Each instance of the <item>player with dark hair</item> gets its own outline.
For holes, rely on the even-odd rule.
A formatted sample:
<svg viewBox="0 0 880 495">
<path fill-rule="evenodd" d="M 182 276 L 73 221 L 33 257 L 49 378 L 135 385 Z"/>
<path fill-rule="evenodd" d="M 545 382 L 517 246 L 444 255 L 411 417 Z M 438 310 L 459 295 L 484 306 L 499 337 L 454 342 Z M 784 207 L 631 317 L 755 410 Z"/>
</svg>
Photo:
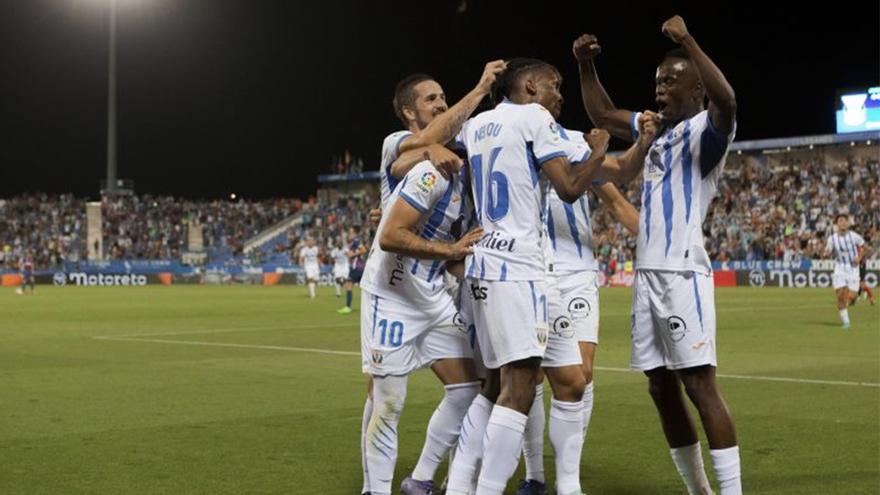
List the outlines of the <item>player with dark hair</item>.
<svg viewBox="0 0 880 495">
<path fill-rule="evenodd" d="M 656 70 L 655 89 L 658 112 L 635 113 L 616 108 L 598 80 L 593 60 L 601 49 L 595 36 L 583 35 L 574 42 L 574 52 L 579 64 L 583 100 L 588 114 L 595 124 L 609 129 L 617 137 L 631 141 L 637 122 L 649 119 L 663 126 L 642 167 L 617 174 L 617 179 L 625 183 L 642 171 L 644 183 L 637 247 L 632 320 L 632 367 L 644 371 L 674 461 L 690 494 L 712 493 L 703 466 L 697 434 L 682 396 L 682 386 L 698 411 L 710 445 L 712 462 L 723 495 L 741 494 L 740 458 L 733 420 L 716 382 L 714 287 L 710 260 L 703 244 L 702 225 L 735 133 L 737 104 L 734 91 L 722 73 L 696 42 L 680 16 L 674 16 L 663 24 L 661 32 L 681 47 L 666 54 Z M 707 96 L 709 101 L 708 109 L 703 105 Z"/>
<path fill-rule="evenodd" d="M 464 425 L 471 425 L 466 439 L 464 427 L 459 445 L 480 439 L 479 425 L 484 425 L 486 442 L 476 494 L 501 494 L 517 464 L 529 411 L 534 403 L 542 362 L 553 389 L 550 436 L 557 458 L 557 490 L 563 494 L 580 493 L 579 468 L 584 419 L 582 403 L 585 383 L 578 348 L 574 339 L 559 339 L 559 347 L 551 346 L 548 328 L 549 298 L 554 297 L 547 289 L 544 224 L 546 192 L 551 184 L 561 200 L 570 203 L 578 200 L 591 184 L 593 175 L 608 161 L 613 169 L 622 167 L 613 159 L 605 157 L 609 134 L 596 128 L 579 143 L 563 139 L 555 119 L 561 113 L 562 99 L 559 89 L 562 79 L 557 69 L 542 60 L 521 58 L 509 60 L 506 71 L 498 77 L 492 91 L 497 106 L 465 122 L 455 144 L 466 151 L 471 168 L 472 185 L 477 217 L 486 234 L 466 259 L 466 275 L 473 302 L 473 318 L 485 367 L 500 372 L 501 390 L 493 408 L 480 407 L 479 398 L 473 402 Z M 461 448 L 455 458 L 447 493 L 457 495 L 468 491 L 467 473 L 457 472 Z M 619 159 L 641 161 L 649 141 L 642 141 Z"/>
<path fill-rule="evenodd" d="M 849 217 L 844 214 L 838 214 L 835 219 L 837 231 L 829 236 L 825 248 L 825 255 L 834 255 L 836 263 L 832 277 L 832 284 L 837 297 L 837 305 L 843 329 L 848 329 L 850 325 L 848 307 L 857 294 L 859 287 L 859 273 L 858 268 L 864 256 L 866 247 L 864 239 L 858 234 L 849 229 Z"/>
<path fill-rule="evenodd" d="M 870 239 L 865 237 L 865 244 L 866 248 L 864 253 L 862 253 L 859 265 L 859 287 L 858 296 L 865 295 L 872 306 L 875 304 L 875 300 L 873 292 L 866 282 L 867 268 L 867 259 L 872 255 L 872 251 L 870 247 Z"/>
<path fill-rule="evenodd" d="M 19 267 L 21 274 L 21 285 L 18 291 L 19 294 L 25 294 L 26 287 L 30 286 L 30 291 L 32 295 L 35 294 L 34 260 L 32 255 L 29 251 L 20 259 Z"/>
</svg>

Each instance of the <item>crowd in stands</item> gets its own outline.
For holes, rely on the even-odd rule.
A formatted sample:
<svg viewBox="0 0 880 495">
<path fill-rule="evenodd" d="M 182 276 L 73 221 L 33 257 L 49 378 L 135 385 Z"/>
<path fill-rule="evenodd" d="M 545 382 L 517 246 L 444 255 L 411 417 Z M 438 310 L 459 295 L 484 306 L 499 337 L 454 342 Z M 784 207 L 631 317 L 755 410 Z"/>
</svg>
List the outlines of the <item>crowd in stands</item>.
<svg viewBox="0 0 880 495">
<path fill-rule="evenodd" d="M 861 234 L 874 249 L 874 257 L 880 249 L 880 159 L 870 152 L 835 160 L 818 153 L 784 153 L 770 160 L 764 155 L 731 155 L 718 184 L 718 194 L 710 207 L 704 227 L 709 255 L 714 261 L 745 260 L 777 260 L 792 261 L 821 258 L 837 213 L 849 214 L 853 230 Z M 286 241 L 273 246 L 275 253 L 287 253 L 295 263 L 301 241 L 311 236 L 328 252 L 332 246 L 350 242 L 350 226 L 364 227 L 363 239 L 372 238 L 369 211 L 378 204 L 378 192 L 369 188 L 354 195 L 325 190 L 317 199 L 304 203 L 293 198 L 258 201 L 199 201 L 146 195 L 106 198 L 102 201 L 103 233 L 103 254 L 106 259 L 178 259 L 187 246 L 187 227 L 197 224 L 202 229 L 205 248 L 226 247 L 233 253 L 240 253 L 244 242 L 274 224 L 300 211 L 303 221 L 288 231 Z M 86 201 L 69 195 L 31 194 L 0 200 L 0 267 L 12 268 L 26 251 L 32 252 L 38 268 L 86 258 Z M 635 237 L 624 230 L 603 208 L 596 208 L 593 218 L 597 257 L 612 272 L 635 257 Z M 637 182 L 622 190 L 629 200 L 640 208 L 641 185 Z M 257 250 L 250 261 L 259 263 L 261 254 Z"/>
<path fill-rule="evenodd" d="M 186 248 L 188 228 L 192 225 L 202 229 L 204 248 L 227 247 L 234 253 L 240 252 L 244 242 L 264 229 L 294 214 L 302 208 L 301 200 L 279 199 L 256 201 L 199 201 L 147 195 L 121 195 L 102 199 L 103 258 L 114 260 L 141 259 L 178 259 Z M 65 261 L 76 261 L 87 259 L 87 237 L 86 200 L 67 195 L 31 194 L 0 200 L 0 267 L 12 268 L 27 251 L 32 252 L 37 268 L 56 266 Z"/>
</svg>

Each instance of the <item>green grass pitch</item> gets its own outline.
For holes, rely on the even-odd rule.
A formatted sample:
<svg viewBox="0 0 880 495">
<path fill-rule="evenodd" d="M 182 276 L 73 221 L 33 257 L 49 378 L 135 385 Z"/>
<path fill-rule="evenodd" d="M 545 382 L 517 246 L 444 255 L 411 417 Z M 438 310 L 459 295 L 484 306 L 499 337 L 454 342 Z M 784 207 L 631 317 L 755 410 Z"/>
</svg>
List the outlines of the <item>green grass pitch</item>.
<svg viewBox="0 0 880 495">
<path fill-rule="evenodd" d="M 359 370 L 359 314 L 343 316 L 334 312 L 342 303 L 326 288 L 311 302 L 303 287 L 152 286 L 115 288 L 39 287 L 36 297 L 15 295 L 10 288 L 0 295 L 0 494 L 358 494 L 361 486 L 359 438 L 365 381 Z M 841 331 L 831 289 L 718 289 L 717 294 L 720 384 L 737 422 L 746 494 L 876 494 L 880 490 L 880 308 L 861 302 L 851 310 L 852 330 Z M 681 494 L 684 490 L 672 464 L 642 375 L 628 371 L 630 291 L 610 288 L 601 292 L 601 343 L 597 358 L 595 410 L 583 453 L 582 486 L 591 494 Z M 415 465 L 428 419 L 443 391 L 429 370 L 413 375 L 400 431 L 400 451 L 395 484 Z M 552 479 L 552 454 L 547 441 L 545 469 Z"/>
</svg>

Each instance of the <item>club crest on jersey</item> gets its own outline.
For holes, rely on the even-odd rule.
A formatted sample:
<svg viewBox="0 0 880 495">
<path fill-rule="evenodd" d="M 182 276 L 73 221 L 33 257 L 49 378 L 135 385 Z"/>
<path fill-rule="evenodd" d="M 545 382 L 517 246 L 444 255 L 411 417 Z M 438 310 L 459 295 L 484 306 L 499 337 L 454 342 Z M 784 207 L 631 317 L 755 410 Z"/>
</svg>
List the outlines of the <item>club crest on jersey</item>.
<svg viewBox="0 0 880 495">
<path fill-rule="evenodd" d="M 536 334 L 539 345 L 543 347 L 546 346 L 548 339 L 548 330 L 544 327 L 539 327 Z"/>
<path fill-rule="evenodd" d="M 667 318 L 667 327 L 673 342 L 679 342 L 684 339 L 688 330 L 685 321 L 681 318 L 677 316 L 671 316 Z"/>
<path fill-rule="evenodd" d="M 565 316 L 559 316 L 553 323 L 553 327 L 552 331 L 554 334 L 566 339 L 571 339 L 574 335 L 574 330 L 572 326 L 569 318 Z"/>
<path fill-rule="evenodd" d="M 430 171 L 425 171 L 422 175 L 418 181 L 417 185 L 423 192 L 428 193 L 432 190 L 436 184 L 437 180 L 435 173 Z"/>
<path fill-rule="evenodd" d="M 568 310 L 570 315 L 572 319 L 583 319 L 587 317 L 591 312 L 591 307 L 589 303 L 586 299 L 580 297 L 576 297 L 571 300 L 568 306 Z"/>
<path fill-rule="evenodd" d="M 371 358 L 373 363 L 377 364 L 381 364 L 384 360 L 384 356 L 382 352 L 377 351 L 373 351 L 372 354 Z"/>
</svg>

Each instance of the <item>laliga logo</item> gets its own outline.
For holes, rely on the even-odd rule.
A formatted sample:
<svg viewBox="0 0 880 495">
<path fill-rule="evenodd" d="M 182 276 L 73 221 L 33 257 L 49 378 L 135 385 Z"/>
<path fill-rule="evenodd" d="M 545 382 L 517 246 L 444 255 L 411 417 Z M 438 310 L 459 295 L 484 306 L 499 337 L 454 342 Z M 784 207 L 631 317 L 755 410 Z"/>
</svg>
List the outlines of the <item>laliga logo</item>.
<svg viewBox="0 0 880 495">
<path fill-rule="evenodd" d="M 433 172 L 428 171 L 423 174 L 419 180 L 418 186 L 423 190 L 427 192 L 431 191 L 434 187 L 436 183 L 437 179 Z"/>
</svg>

